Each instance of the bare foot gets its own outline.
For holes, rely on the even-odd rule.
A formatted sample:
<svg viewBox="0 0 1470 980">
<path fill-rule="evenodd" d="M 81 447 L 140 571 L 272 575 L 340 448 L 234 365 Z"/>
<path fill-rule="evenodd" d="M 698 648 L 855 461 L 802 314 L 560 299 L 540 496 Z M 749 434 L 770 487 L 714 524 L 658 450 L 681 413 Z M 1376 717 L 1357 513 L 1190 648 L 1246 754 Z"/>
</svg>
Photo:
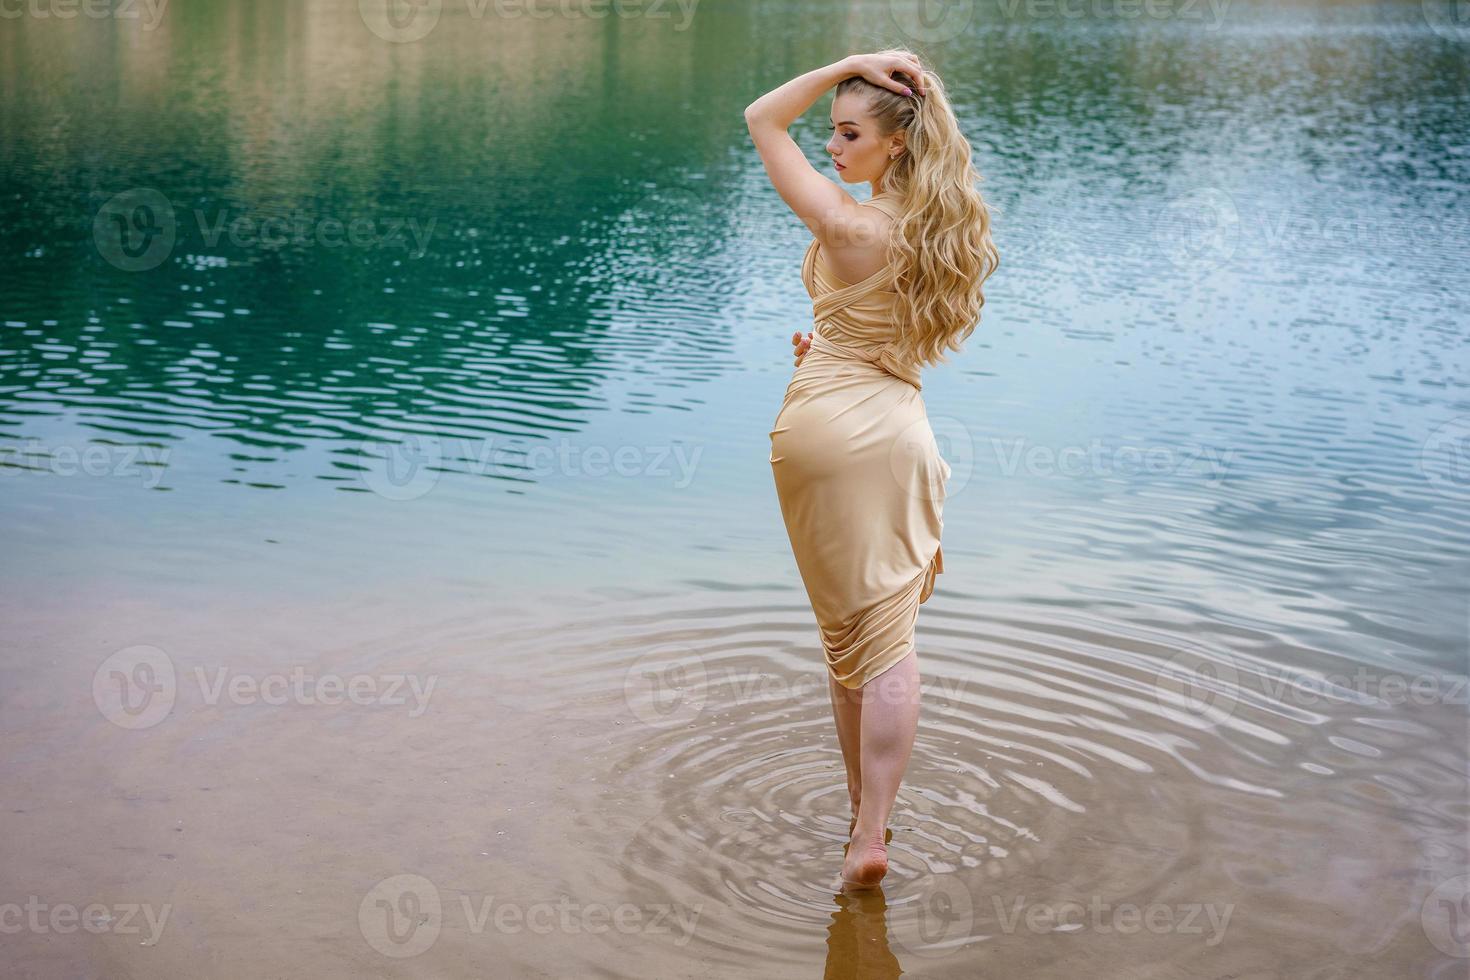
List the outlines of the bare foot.
<svg viewBox="0 0 1470 980">
<path fill-rule="evenodd" d="M 877 837 L 859 840 L 855 835 L 849 844 L 841 873 L 844 884 L 854 888 L 869 888 L 876 887 L 886 874 L 888 866 L 887 846 Z"/>
<path fill-rule="evenodd" d="M 885 844 L 891 842 L 893 834 L 891 828 L 885 828 L 884 839 Z M 850 821 L 849 832 L 850 838 L 855 828 L 857 819 L 855 815 Z M 850 841 L 849 844 L 844 844 L 844 853 L 846 853 L 850 846 Z"/>
</svg>

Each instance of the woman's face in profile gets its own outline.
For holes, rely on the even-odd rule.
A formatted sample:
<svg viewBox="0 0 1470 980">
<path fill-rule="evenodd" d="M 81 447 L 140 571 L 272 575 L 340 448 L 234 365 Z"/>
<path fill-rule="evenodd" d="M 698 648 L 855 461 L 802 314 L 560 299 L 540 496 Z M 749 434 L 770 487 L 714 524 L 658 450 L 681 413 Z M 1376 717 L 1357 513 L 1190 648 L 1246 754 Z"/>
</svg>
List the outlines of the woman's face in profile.
<svg viewBox="0 0 1470 980">
<path fill-rule="evenodd" d="M 887 142 L 880 137 L 877 122 L 868 112 L 866 101 L 857 94 L 847 93 L 834 98 L 830 121 L 832 133 L 826 147 L 842 180 L 848 183 L 870 182 L 876 180 L 883 172 L 889 162 Z"/>
</svg>

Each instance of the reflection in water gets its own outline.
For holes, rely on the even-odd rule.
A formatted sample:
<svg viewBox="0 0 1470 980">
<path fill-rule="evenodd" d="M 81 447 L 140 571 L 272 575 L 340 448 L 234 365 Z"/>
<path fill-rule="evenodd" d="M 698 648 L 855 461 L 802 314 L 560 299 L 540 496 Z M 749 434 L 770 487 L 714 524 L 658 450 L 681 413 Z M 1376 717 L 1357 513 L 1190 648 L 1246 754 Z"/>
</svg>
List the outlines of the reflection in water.
<svg viewBox="0 0 1470 980">
<path fill-rule="evenodd" d="M 1465 962 L 1467 651 L 1470 647 L 1470 402 L 1465 383 L 1470 64 L 1449 4 L 1231 4 L 1209 23 L 1178 16 L 1047 15 L 1048 4 L 977 4 L 960 33 L 929 45 L 976 147 L 1005 260 L 969 350 L 924 378 L 931 420 L 955 475 L 944 515 L 947 579 L 918 625 L 926 703 L 881 893 L 844 897 L 836 887 L 848 807 L 814 631 L 769 483 L 767 434 L 790 370 L 788 337 L 810 314 L 797 269 L 808 236 L 767 186 L 739 115 L 752 96 L 899 23 L 902 4 L 701 2 L 690 21 L 487 17 L 452 2 L 422 41 L 384 41 L 350 2 L 172 4 L 149 29 L 114 18 L 9 18 L 0 32 L 0 244 L 7 273 L 0 320 L 0 509 L 8 531 L 0 598 L 14 642 L 3 655 L 7 866 L 19 890 L 175 905 L 175 919 L 144 969 L 135 944 L 85 946 L 27 934 L 11 947 L 20 972 L 198 974 L 200 945 L 262 973 L 545 972 L 827 976 L 1132 975 L 1451 976 Z M 430 710 L 206 702 L 192 669 L 259 676 L 294 668 L 438 678 Z M 173 713 L 147 732 L 109 725 L 90 702 L 94 671 L 109 653 L 143 643 L 166 651 L 183 681 Z M 461 913 L 492 894 L 523 909 L 559 899 L 687 913 L 697 924 L 682 946 L 677 931 L 501 932 Z M 446 911 L 433 944 L 400 964 L 372 946 L 354 917 L 373 886 L 403 873 L 431 881 Z M 817 162 L 826 133 L 820 107 L 793 130 Z"/>
<path fill-rule="evenodd" d="M 831 916 L 832 921 L 828 931 L 828 956 L 824 979 L 833 980 L 896 978 L 905 972 L 890 947 L 888 936 L 887 904 L 882 890 L 875 890 L 856 895 L 839 894 L 836 899 L 837 909 Z"/>
<path fill-rule="evenodd" d="M 333 454 L 310 475 L 348 486 L 361 467 L 360 440 L 430 430 L 456 437 L 504 437 L 513 452 L 543 434 L 575 430 L 590 413 L 613 407 L 688 407 L 686 391 L 732 366 L 719 334 L 684 338 L 688 317 L 734 289 L 742 269 L 716 267 L 730 212 L 706 197 L 718 174 L 704 172 L 710 151 L 665 101 L 633 103 L 639 84 L 566 84 L 572 66 L 599 46 L 593 33 L 545 61 L 525 58 L 524 47 L 552 28 L 522 20 L 420 67 L 428 76 L 385 71 L 385 56 L 428 57 L 422 48 L 372 44 L 355 18 L 293 3 L 204 5 L 132 40 L 118 71 L 130 79 L 169 64 L 171 79 L 118 89 L 72 73 L 69 65 L 109 39 L 95 24 L 49 32 L 30 24 L 5 70 L 29 83 L 5 107 L 13 190 L 4 205 L 10 259 L 26 267 L 27 290 L 9 313 L 21 357 L 7 359 L 0 382 L 39 378 L 20 386 L 92 434 L 167 445 L 204 432 L 220 440 L 212 455 L 233 451 L 239 473 L 279 487 L 278 464 L 313 444 Z M 301 60 L 288 105 L 273 100 L 286 50 Z M 668 152 L 650 173 L 632 128 Z M 637 389 L 609 404 L 610 381 L 638 375 Z M 729 139 L 725 120 L 709 118 L 703 139 Z M 5 419 L 25 437 L 27 413 L 14 404 Z M 69 107 L 59 126 L 53 102 Z"/>
</svg>

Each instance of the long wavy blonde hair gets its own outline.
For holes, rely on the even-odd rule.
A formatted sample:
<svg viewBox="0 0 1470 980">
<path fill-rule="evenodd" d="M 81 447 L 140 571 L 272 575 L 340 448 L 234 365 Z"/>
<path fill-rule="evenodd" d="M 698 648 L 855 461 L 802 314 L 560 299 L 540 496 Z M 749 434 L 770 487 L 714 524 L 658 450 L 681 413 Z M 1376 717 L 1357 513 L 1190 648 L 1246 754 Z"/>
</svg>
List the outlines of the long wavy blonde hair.
<svg viewBox="0 0 1470 980">
<path fill-rule="evenodd" d="M 981 178 L 973 165 L 971 145 L 961 131 L 939 76 L 924 70 L 924 95 L 906 96 L 870 83 L 859 75 L 840 81 L 835 94 L 854 93 L 864 97 L 884 137 L 901 129 L 906 131 L 905 149 L 884 174 L 883 190 L 894 192 L 902 204 L 891 243 L 896 272 L 898 351 L 923 366 L 945 361 L 947 350 L 961 351 L 961 343 L 975 330 L 984 302 L 983 284 L 999 265 L 999 255 L 990 235 L 991 210 L 976 187 Z M 900 71 L 893 75 L 913 89 L 915 80 Z M 898 53 L 912 54 L 903 49 L 889 49 Z"/>
</svg>

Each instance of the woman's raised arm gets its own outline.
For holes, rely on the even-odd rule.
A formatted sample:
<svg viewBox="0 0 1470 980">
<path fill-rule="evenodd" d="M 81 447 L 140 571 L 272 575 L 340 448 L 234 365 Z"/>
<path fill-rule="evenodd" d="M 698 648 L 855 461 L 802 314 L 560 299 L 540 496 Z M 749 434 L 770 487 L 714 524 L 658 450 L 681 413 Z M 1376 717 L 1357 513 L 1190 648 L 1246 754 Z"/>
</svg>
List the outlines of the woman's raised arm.
<svg viewBox="0 0 1470 980">
<path fill-rule="evenodd" d="M 922 79 L 922 68 L 914 57 L 882 54 L 855 55 L 798 76 L 760 97 L 745 108 L 744 118 L 773 186 L 791 209 L 820 238 L 843 231 L 848 220 L 859 216 L 857 203 L 842 187 L 813 168 L 787 131 L 790 125 L 815 103 L 818 98 L 844 79 L 857 74 L 897 92 L 908 93 L 906 85 L 890 76 L 895 69 L 913 72 L 912 77 Z"/>
</svg>

